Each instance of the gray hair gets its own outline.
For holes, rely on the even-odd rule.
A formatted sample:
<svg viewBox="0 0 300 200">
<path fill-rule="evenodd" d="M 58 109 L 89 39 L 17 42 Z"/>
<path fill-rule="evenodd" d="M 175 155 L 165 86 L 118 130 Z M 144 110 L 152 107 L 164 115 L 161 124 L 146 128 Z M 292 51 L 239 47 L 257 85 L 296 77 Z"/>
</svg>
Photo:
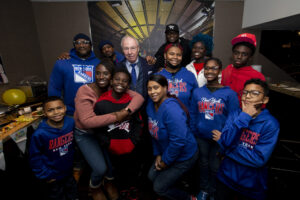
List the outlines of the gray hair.
<svg viewBox="0 0 300 200">
<path fill-rule="evenodd" d="M 136 43 L 139 48 L 139 43 L 137 39 L 134 37 L 129 35 L 125 35 L 121 40 L 121 46 L 123 49 L 123 44 L 124 40 L 128 38 L 133 38 L 131 39 L 135 40 Z"/>
</svg>

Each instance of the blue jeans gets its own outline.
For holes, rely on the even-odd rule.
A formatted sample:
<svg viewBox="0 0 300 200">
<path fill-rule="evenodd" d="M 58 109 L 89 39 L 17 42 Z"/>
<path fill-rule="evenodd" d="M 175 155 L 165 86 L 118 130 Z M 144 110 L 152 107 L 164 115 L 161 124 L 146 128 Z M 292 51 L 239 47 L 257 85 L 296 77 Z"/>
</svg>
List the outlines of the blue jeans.
<svg viewBox="0 0 300 200">
<path fill-rule="evenodd" d="M 216 176 L 220 164 L 220 160 L 218 156 L 217 155 L 218 150 L 219 152 L 219 147 L 218 143 L 212 140 L 201 138 L 196 138 L 197 141 L 199 146 L 199 158 L 198 162 L 199 170 L 199 176 L 200 174 L 199 181 L 200 189 L 203 191 L 207 192 L 210 194 L 214 193 L 216 190 Z"/>
<path fill-rule="evenodd" d="M 111 166 L 108 154 L 105 150 L 102 149 L 97 139 L 93 133 L 86 132 L 86 131 L 75 128 L 74 133 L 75 139 L 84 157 L 91 168 L 92 169 L 91 178 L 91 182 L 93 186 L 95 186 L 99 185 L 104 177 L 105 176 L 111 178 L 112 178 Z"/>
<path fill-rule="evenodd" d="M 153 189 L 158 195 L 166 197 L 172 200 L 188 200 L 190 199 L 190 195 L 186 192 L 177 188 L 174 187 L 176 181 L 180 179 L 184 173 L 191 169 L 196 162 L 198 158 L 198 150 L 193 156 L 191 159 L 181 162 L 176 162 L 169 166 L 164 170 L 160 171 L 156 170 L 155 165 L 155 161 L 153 164 L 150 169 L 148 174 L 148 178 L 153 182 Z"/>
</svg>

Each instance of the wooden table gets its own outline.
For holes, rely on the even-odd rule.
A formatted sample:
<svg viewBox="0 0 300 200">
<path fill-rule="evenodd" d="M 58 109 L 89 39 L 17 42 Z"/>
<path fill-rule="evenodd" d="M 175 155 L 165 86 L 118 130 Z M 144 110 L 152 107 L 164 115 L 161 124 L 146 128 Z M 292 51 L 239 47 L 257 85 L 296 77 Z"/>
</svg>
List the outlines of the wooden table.
<svg viewBox="0 0 300 200">
<path fill-rule="evenodd" d="M 18 124 L 14 127 L 11 129 L 0 134 L 0 140 L 4 141 L 3 142 L 7 141 L 10 137 L 10 135 L 26 127 L 28 127 L 33 124 L 33 123 L 38 121 L 42 119 L 41 117 L 36 117 L 31 121 L 22 122 L 18 122 Z"/>
</svg>

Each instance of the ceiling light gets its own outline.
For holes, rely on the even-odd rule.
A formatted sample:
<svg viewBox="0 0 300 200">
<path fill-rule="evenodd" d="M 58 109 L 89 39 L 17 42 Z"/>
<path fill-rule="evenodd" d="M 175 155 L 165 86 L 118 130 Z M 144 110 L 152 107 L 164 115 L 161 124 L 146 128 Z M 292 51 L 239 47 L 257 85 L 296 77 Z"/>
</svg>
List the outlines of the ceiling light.
<svg viewBox="0 0 300 200">
<path fill-rule="evenodd" d="M 113 8 L 114 7 L 121 6 L 122 5 L 122 1 L 116 0 L 118 1 L 111 1 L 109 2 Z"/>
</svg>

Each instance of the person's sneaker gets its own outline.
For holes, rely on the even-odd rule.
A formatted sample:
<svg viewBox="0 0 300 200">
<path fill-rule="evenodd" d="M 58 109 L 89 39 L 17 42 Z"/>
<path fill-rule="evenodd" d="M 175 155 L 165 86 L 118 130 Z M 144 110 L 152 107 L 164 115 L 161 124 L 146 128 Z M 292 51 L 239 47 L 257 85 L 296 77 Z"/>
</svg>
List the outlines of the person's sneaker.
<svg viewBox="0 0 300 200">
<path fill-rule="evenodd" d="M 200 191 L 198 195 L 197 196 L 197 200 L 207 200 L 208 196 L 208 193 L 204 191 Z"/>
</svg>

